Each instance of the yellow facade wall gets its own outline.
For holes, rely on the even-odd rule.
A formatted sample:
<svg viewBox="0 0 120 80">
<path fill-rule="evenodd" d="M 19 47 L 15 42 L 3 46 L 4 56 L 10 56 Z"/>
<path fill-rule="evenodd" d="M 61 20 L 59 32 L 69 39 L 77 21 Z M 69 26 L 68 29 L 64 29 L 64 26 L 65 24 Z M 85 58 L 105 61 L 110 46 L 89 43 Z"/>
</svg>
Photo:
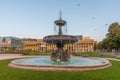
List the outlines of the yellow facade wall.
<svg viewBox="0 0 120 80">
<path fill-rule="evenodd" d="M 64 49 L 69 49 L 71 51 L 80 52 L 93 51 L 94 49 L 94 45 L 96 44 L 96 40 L 95 42 L 94 40 L 89 38 L 90 37 L 85 37 L 81 40 L 77 40 L 79 41 L 73 44 L 68 44 L 64 45 Z M 29 41 L 23 41 L 23 48 L 24 50 L 28 50 L 43 51 L 51 51 L 53 49 L 57 49 L 56 46 L 56 45 L 44 43 L 42 39 L 39 39 L 35 41 L 30 40 L 32 41 L 27 40 Z"/>
</svg>

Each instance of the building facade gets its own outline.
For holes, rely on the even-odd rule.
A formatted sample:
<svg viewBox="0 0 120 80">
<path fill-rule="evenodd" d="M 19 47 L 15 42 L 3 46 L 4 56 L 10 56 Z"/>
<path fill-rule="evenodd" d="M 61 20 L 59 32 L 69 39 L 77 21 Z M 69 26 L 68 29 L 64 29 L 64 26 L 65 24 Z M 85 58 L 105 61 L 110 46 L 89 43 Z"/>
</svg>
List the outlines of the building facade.
<svg viewBox="0 0 120 80">
<path fill-rule="evenodd" d="M 94 45 L 96 44 L 96 40 L 95 42 L 94 40 L 89 38 L 90 37 L 86 37 L 82 38 L 81 36 L 78 36 L 78 42 L 77 42 L 73 44 L 66 44 L 64 47 L 64 49 L 69 49 L 70 51 L 77 52 L 85 52 L 94 51 Z M 24 39 L 22 40 L 23 44 L 23 50 L 28 50 L 43 51 L 51 51 L 53 49 L 57 49 L 56 46 L 57 45 L 44 43 L 42 39 Z"/>
<path fill-rule="evenodd" d="M 20 50 L 22 49 L 22 43 L 20 38 L 12 37 L 0 37 L 0 51 L 12 49 L 15 50 L 15 49 Z"/>
<path fill-rule="evenodd" d="M 83 39 L 78 41 L 78 42 L 73 45 L 74 46 L 73 50 L 79 52 L 83 52 L 94 51 L 94 46 L 97 42 L 92 39 L 91 39 L 88 37 L 84 37 Z"/>
</svg>

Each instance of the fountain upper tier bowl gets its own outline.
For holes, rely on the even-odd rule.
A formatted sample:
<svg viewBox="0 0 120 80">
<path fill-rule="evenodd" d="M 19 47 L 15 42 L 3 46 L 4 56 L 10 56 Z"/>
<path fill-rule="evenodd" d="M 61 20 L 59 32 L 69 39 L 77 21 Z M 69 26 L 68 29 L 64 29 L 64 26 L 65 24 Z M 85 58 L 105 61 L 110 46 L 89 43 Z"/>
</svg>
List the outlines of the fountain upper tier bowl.
<svg viewBox="0 0 120 80">
<path fill-rule="evenodd" d="M 45 36 L 43 40 L 45 42 L 51 44 L 56 44 L 60 43 L 64 44 L 68 44 L 77 42 L 77 40 L 76 36 L 66 35 L 48 35 L 50 36 Z"/>
</svg>

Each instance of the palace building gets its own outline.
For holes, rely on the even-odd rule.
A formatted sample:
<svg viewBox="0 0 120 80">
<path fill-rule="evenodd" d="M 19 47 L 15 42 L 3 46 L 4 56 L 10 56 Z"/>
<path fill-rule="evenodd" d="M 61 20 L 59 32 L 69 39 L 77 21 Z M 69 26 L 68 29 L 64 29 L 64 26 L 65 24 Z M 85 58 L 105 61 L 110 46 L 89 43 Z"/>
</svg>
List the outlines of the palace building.
<svg viewBox="0 0 120 80">
<path fill-rule="evenodd" d="M 82 36 L 77 36 L 78 38 L 78 42 L 71 44 L 66 44 L 64 47 L 64 49 L 69 49 L 70 51 L 77 52 L 85 52 L 94 51 L 94 46 L 97 42 L 92 39 L 89 38 L 91 37 L 83 37 L 82 39 Z M 57 45 L 44 43 L 42 39 L 33 39 L 27 38 L 29 39 L 24 39 L 22 40 L 23 46 L 23 50 L 27 50 L 42 51 L 51 51 L 53 49 L 57 49 L 56 46 Z"/>
</svg>

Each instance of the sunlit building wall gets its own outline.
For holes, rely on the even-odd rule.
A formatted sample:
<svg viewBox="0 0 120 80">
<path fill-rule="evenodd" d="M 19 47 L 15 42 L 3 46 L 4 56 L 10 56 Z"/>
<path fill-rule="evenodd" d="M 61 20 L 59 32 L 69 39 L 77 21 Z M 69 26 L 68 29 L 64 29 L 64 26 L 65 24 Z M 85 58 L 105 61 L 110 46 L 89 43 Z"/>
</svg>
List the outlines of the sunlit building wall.
<svg viewBox="0 0 120 80">
<path fill-rule="evenodd" d="M 77 52 L 84 52 L 93 51 L 94 49 L 94 45 L 96 44 L 96 40 L 95 42 L 94 40 L 89 38 L 90 37 L 82 37 L 84 38 L 77 40 L 79 41 L 73 44 L 68 44 L 64 45 L 64 49 L 69 49 L 70 51 Z M 44 43 L 42 39 L 24 39 L 23 42 L 23 48 L 24 50 L 28 50 L 43 51 L 51 51 L 53 49 L 57 49 L 56 46 L 56 45 Z"/>
</svg>

